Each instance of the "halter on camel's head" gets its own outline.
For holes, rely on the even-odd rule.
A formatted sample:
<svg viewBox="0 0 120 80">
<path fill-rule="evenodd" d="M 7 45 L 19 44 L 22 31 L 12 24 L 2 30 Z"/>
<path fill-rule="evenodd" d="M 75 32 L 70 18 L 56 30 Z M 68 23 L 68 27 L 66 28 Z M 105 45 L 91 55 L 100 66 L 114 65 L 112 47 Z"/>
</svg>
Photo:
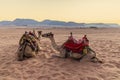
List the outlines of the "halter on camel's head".
<svg viewBox="0 0 120 80">
<path fill-rule="evenodd" d="M 38 35 L 41 35 L 42 33 L 42 31 L 38 31 Z"/>
<path fill-rule="evenodd" d="M 42 37 L 51 38 L 55 35 L 51 32 L 49 33 L 42 34 Z"/>
</svg>

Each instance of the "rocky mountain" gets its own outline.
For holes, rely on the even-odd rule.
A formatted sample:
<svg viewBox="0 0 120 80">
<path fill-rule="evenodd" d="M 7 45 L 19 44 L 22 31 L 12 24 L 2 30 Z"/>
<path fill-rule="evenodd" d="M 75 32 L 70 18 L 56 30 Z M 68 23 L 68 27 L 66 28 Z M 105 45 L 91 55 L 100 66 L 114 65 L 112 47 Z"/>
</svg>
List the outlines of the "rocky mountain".
<svg viewBox="0 0 120 80">
<path fill-rule="evenodd" d="M 28 27 L 32 26 L 35 27 L 33 26 L 37 27 L 41 27 L 39 26 L 46 27 L 93 27 L 91 28 L 100 27 L 120 27 L 120 25 L 116 24 L 112 24 L 98 23 L 92 23 L 86 24 L 88 23 L 83 23 L 69 22 L 60 21 L 54 20 L 47 20 L 49 19 L 45 20 L 41 21 L 42 22 L 31 19 L 20 19 L 18 18 L 12 21 L 2 21 L 0 22 L 0 26 L 27 26 Z"/>
</svg>

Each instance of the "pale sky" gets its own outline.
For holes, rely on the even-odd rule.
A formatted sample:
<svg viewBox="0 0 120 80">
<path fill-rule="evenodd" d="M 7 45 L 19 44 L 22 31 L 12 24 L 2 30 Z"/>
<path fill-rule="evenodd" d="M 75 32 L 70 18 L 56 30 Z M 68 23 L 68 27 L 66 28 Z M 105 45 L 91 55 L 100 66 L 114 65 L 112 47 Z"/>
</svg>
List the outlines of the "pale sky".
<svg viewBox="0 0 120 80">
<path fill-rule="evenodd" d="M 0 0 L 0 21 L 3 20 L 13 20 L 17 18 L 25 18 L 34 19 L 40 21 L 44 20 L 45 19 L 59 20 L 66 21 L 85 22 L 88 23 L 95 23 L 99 22 L 108 23 L 119 23 L 120 25 L 120 0 Z"/>
</svg>

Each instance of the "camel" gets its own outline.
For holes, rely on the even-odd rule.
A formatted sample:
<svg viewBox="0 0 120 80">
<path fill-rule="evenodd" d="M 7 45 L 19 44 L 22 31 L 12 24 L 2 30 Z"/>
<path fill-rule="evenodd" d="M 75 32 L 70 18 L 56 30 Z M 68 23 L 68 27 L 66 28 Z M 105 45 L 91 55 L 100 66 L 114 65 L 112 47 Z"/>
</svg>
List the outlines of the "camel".
<svg viewBox="0 0 120 80">
<path fill-rule="evenodd" d="M 67 58 L 68 56 L 76 60 L 80 61 L 84 56 L 89 55 L 90 55 L 91 58 L 90 59 L 91 62 L 97 62 L 101 63 L 103 62 L 99 60 L 96 56 L 95 50 L 94 52 L 91 48 L 87 47 L 85 47 L 82 52 L 83 52 L 83 54 L 75 53 L 74 53 L 71 51 L 66 50 L 64 47 L 64 45 L 68 40 L 65 42 L 60 46 L 57 45 L 54 38 L 54 34 L 51 32 L 49 33 L 42 34 L 42 37 L 49 38 L 53 47 L 56 51 L 60 52 L 60 54 L 58 55 L 53 55 L 53 56 L 61 58 Z M 72 36 L 72 33 L 71 34 Z M 84 53 L 85 52 L 87 53 Z"/>
<path fill-rule="evenodd" d="M 36 34 L 35 35 L 35 31 L 34 29 L 32 33 L 31 30 L 29 33 L 25 31 L 25 32 L 21 38 L 19 42 L 19 47 L 17 51 L 18 60 L 21 61 L 27 58 L 36 57 L 36 56 L 40 50 L 41 49 L 39 45 L 40 45 L 40 40 L 42 31 L 38 31 L 38 38 Z"/>
</svg>

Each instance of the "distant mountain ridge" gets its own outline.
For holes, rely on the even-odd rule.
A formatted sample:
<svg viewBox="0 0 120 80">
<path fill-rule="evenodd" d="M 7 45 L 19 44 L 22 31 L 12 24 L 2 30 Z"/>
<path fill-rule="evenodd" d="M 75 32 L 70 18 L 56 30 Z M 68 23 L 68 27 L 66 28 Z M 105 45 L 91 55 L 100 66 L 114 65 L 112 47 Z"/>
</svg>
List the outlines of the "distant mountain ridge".
<svg viewBox="0 0 120 80">
<path fill-rule="evenodd" d="M 0 26 L 24 26 L 28 27 L 32 26 L 35 27 L 33 26 L 38 27 L 42 27 L 40 26 L 45 27 L 71 27 L 69 28 L 74 27 L 120 27 L 120 25 L 116 24 L 112 24 L 98 23 L 88 23 L 90 24 L 84 23 L 78 23 L 70 21 L 71 22 L 67 22 L 55 20 L 51 20 L 47 19 L 42 21 L 41 22 L 33 19 L 22 19 L 18 18 L 12 21 L 0 21 Z"/>
</svg>

